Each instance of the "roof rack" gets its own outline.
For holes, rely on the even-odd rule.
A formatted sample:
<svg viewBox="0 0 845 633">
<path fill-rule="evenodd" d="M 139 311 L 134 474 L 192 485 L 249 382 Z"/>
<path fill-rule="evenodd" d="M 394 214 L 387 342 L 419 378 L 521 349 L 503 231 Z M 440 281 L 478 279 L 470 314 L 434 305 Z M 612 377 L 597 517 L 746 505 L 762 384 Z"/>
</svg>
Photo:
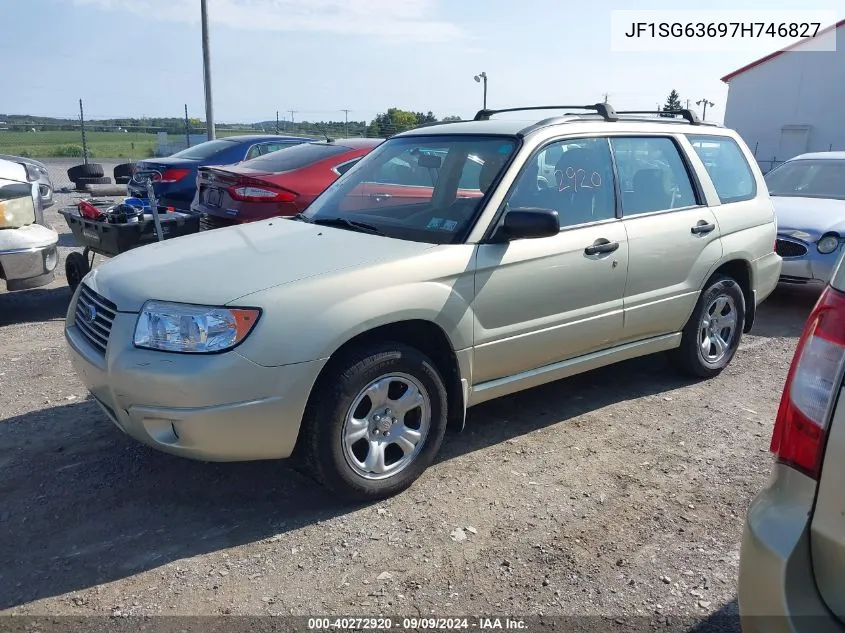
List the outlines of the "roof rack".
<svg viewBox="0 0 845 633">
<path fill-rule="evenodd" d="M 641 111 L 640 110 L 620 111 L 616 114 L 622 114 L 626 115 L 630 114 L 639 115 L 655 115 L 669 118 L 667 115 L 679 115 L 681 116 L 692 125 L 701 125 L 702 121 L 695 112 L 689 109 L 679 109 L 675 110 L 671 110 L 653 111 L 649 110 Z"/>
<path fill-rule="evenodd" d="M 474 121 L 485 121 L 490 119 L 492 115 L 509 112 L 514 112 L 544 110 L 572 109 L 577 110 L 587 110 L 595 112 L 602 116 L 606 121 L 618 121 L 617 113 L 609 103 L 599 103 L 592 105 L 553 105 L 541 106 L 519 107 L 494 110 L 492 109 L 481 109 L 474 117 Z"/>
</svg>

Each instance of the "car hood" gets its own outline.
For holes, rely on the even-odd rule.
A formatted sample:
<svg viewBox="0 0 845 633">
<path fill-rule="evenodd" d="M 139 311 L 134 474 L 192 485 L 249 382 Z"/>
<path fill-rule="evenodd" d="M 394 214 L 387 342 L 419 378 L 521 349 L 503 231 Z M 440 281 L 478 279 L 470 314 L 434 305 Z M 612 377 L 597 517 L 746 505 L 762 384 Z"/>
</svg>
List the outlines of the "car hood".
<svg viewBox="0 0 845 633">
<path fill-rule="evenodd" d="M 410 257 L 435 247 L 431 244 L 401 240 L 347 230 L 276 218 L 269 220 L 209 231 L 152 244 L 126 252 L 98 267 L 85 279 L 87 285 L 116 304 L 120 312 L 138 312 L 145 301 L 151 299 L 209 305 L 225 305 L 241 297 L 273 287 L 343 270 Z"/>
<path fill-rule="evenodd" d="M 808 241 L 815 241 L 825 233 L 831 231 L 835 231 L 845 235 L 845 201 L 835 199 L 785 196 L 771 196 L 777 217 L 778 233 L 792 235 Z"/>
</svg>

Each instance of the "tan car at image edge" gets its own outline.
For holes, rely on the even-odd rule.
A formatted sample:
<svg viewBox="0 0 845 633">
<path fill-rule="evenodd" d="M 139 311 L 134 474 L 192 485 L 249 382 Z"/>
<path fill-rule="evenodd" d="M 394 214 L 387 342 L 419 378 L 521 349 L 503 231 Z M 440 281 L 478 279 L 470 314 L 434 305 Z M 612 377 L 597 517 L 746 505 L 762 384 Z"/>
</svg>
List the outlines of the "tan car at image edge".
<svg viewBox="0 0 845 633">
<path fill-rule="evenodd" d="M 758 495 L 749 508 L 741 551 L 738 596 L 743 632 L 748 633 L 840 633 L 845 631 L 845 465 L 845 403 L 842 396 L 845 367 L 845 268 L 840 257 L 832 278 L 809 317 L 797 347 L 786 382 L 773 433 L 771 448 L 777 458 L 768 487 Z"/>
<path fill-rule="evenodd" d="M 736 353 L 742 333 L 751 330 L 757 306 L 776 288 L 782 260 L 774 251 L 776 229 L 772 203 L 754 158 L 735 131 L 699 122 L 690 111 L 677 119 L 616 112 L 606 104 L 582 107 L 585 113 L 529 121 L 495 117 L 483 110 L 474 120 L 423 127 L 391 137 L 326 189 L 303 214 L 193 235 L 143 247 L 116 257 L 89 274 L 75 293 L 67 314 L 66 335 L 74 368 L 109 418 L 126 433 L 156 449 L 194 459 L 224 461 L 293 458 L 302 470 L 342 496 L 355 499 L 380 499 L 406 489 L 433 462 L 448 426 L 461 429 L 469 406 L 605 365 L 656 352 L 667 352 L 681 371 L 702 378 L 717 376 Z"/>
</svg>

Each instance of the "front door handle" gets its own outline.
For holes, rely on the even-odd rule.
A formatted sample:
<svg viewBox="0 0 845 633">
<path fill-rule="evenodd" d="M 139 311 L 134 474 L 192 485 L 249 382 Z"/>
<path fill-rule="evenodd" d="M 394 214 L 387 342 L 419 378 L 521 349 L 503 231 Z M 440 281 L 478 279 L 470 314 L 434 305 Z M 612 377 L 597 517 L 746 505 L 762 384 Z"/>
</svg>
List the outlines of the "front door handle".
<svg viewBox="0 0 845 633">
<path fill-rule="evenodd" d="M 590 246 L 586 247 L 584 253 L 588 255 L 604 254 L 616 251 L 619 247 L 619 242 L 610 242 L 605 239 L 600 239 Z"/>
<path fill-rule="evenodd" d="M 700 220 L 695 226 L 691 227 L 691 234 L 706 234 L 712 232 L 716 227 L 714 223 L 709 223 L 704 220 Z"/>
</svg>

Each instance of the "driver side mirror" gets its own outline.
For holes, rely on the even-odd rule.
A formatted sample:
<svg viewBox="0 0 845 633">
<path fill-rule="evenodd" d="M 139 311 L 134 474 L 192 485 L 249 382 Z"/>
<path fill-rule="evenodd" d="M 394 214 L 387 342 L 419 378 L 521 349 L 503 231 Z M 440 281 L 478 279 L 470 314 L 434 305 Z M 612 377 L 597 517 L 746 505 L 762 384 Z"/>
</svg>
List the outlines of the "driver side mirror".
<svg viewBox="0 0 845 633">
<path fill-rule="evenodd" d="M 560 226 L 558 212 L 551 209 L 530 207 L 532 208 L 516 208 L 506 210 L 503 220 L 494 237 L 496 242 L 510 241 L 521 239 L 532 239 L 555 236 L 560 233 Z"/>
</svg>

